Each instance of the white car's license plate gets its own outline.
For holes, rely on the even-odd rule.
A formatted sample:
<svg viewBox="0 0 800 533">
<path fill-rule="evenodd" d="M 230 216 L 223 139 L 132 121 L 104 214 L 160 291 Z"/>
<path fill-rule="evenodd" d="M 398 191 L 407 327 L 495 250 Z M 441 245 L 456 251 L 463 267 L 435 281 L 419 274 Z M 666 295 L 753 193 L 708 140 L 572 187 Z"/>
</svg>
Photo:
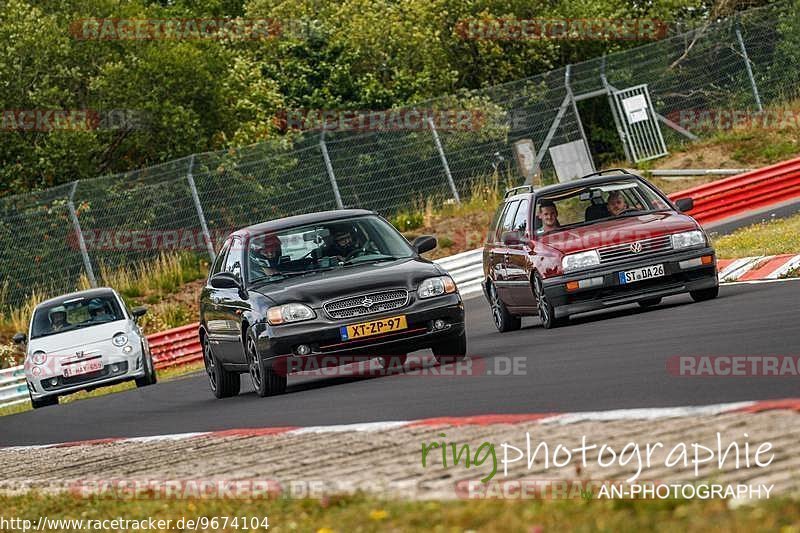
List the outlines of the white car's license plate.
<svg viewBox="0 0 800 533">
<path fill-rule="evenodd" d="M 664 265 L 662 264 L 657 265 L 649 266 L 627 271 L 622 271 L 618 273 L 620 284 L 625 284 L 644 280 L 654 278 L 665 276 Z"/>
<path fill-rule="evenodd" d="M 72 364 L 64 367 L 63 370 L 63 376 L 68 378 L 69 377 L 86 374 L 102 370 L 103 367 L 101 359 L 97 359 L 79 363 Z"/>
</svg>

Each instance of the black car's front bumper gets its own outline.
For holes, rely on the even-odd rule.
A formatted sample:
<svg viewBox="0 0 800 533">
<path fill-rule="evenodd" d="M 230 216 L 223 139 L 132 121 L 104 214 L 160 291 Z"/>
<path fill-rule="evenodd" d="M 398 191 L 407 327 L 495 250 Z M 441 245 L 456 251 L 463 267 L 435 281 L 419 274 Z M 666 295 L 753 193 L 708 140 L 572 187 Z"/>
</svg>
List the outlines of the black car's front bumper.
<svg viewBox="0 0 800 533">
<path fill-rule="evenodd" d="M 656 298 L 710 288 L 718 285 L 715 251 L 710 246 L 678 252 L 671 252 L 667 254 L 655 254 L 635 260 L 603 265 L 590 269 L 544 280 L 545 294 L 555 309 L 555 313 L 558 318 L 584 312 Z M 664 265 L 664 276 L 650 279 L 622 284 L 619 279 L 620 272 L 660 264 Z M 599 277 L 603 277 L 603 283 L 599 286 L 568 291 L 565 285 L 571 281 L 577 281 Z M 703 257 L 711 256 L 713 261 L 709 264 L 686 268 L 679 267 L 680 262 Z"/>
<path fill-rule="evenodd" d="M 280 326 L 263 327 L 257 334 L 258 353 L 267 365 L 281 369 L 288 368 L 302 368 L 304 362 L 311 358 L 332 360 L 338 357 L 348 360 L 367 359 L 380 356 L 404 354 L 436 345 L 446 345 L 451 341 L 455 342 L 464 332 L 464 306 L 458 293 L 421 300 L 414 299 L 405 307 L 392 311 L 352 318 L 346 321 L 329 319 L 319 314 L 315 320 Z M 361 323 L 401 315 L 406 316 L 407 328 L 399 331 L 347 341 L 342 341 L 340 329 L 344 325 Z M 296 354 L 297 347 L 303 343 L 311 348 L 311 354 L 301 356 Z M 432 325 L 439 318 L 447 325 L 442 329 L 436 330 Z"/>
</svg>

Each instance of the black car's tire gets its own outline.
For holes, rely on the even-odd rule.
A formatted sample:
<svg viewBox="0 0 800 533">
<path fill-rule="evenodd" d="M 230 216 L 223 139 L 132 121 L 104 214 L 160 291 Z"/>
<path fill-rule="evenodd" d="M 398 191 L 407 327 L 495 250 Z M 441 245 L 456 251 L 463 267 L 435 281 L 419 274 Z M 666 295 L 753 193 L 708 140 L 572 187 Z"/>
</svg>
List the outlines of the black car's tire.
<svg viewBox="0 0 800 533">
<path fill-rule="evenodd" d="M 462 360 L 466 357 L 467 349 L 467 341 L 466 332 L 462 332 L 458 338 L 440 343 L 432 347 L 433 354 L 439 364 L 444 364 L 457 362 Z"/>
<path fill-rule="evenodd" d="M 719 285 L 715 285 L 715 286 L 705 289 L 698 290 L 694 291 L 690 291 L 690 295 L 692 299 L 696 302 L 700 302 L 709 300 L 713 299 L 717 297 L 719 292 Z"/>
<path fill-rule="evenodd" d="M 255 391 L 259 397 L 264 397 L 282 394 L 286 392 L 288 378 L 286 374 L 276 372 L 273 368 L 266 366 L 258 354 L 255 340 L 252 335 L 248 335 L 246 351 L 248 362 L 249 372 Z"/>
<path fill-rule="evenodd" d="M 652 298 L 644 300 L 642 300 L 638 302 L 639 306 L 643 307 L 644 308 L 650 307 L 658 305 L 662 301 L 662 297 L 655 297 L 657 298 Z"/>
<path fill-rule="evenodd" d="M 555 313 L 555 309 L 544 291 L 542 278 L 537 275 L 534 278 L 534 291 L 537 302 L 537 307 L 539 316 L 542 326 L 546 329 L 550 329 L 564 325 L 568 323 L 570 317 L 564 317 L 556 318 Z"/>
<path fill-rule="evenodd" d="M 238 395 L 240 390 L 240 377 L 238 373 L 225 370 L 211 349 L 210 341 L 206 338 L 203 345 L 204 362 L 210 386 L 216 398 L 223 398 L 232 397 Z"/>
<path fill-rule="evenodd" d="M 519 330 L 521 326 L 521 317 L 513 315 L 509 313 L 505 305 L 499 297 L 493 283 L 488 283 L 487 290 L 491 313 L 494 324 L 499 332 L 505 332 Z"/>
<path fill-rule="evenodd" d="M 59 400 L 58 396 L 49 396 L 44 398 L 38 399 L 30 398 L 33 409 L 38 409 L 40 408 L 59 404 Z"/>
<path fill-rule="evenodd" d="M 157 375 L 152 358 L 152 355 L 142 347 L 142 352 L 144 357 L 145 371 L 145 375 L 139 378 L 136 378 L 135 381 L 137 388 L 140 388 L 153 385 L 157 383 Z"/>
</svg>

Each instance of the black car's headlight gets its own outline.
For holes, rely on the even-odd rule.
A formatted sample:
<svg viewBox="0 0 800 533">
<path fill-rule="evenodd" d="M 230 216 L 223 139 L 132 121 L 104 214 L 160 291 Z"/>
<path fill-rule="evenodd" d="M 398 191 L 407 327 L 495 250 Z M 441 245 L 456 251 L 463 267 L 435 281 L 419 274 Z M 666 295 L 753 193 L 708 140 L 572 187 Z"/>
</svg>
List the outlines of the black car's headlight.
<svg viewBox="0 0 800 533">
<path fill-rule="evenodd" d="M 456 292 L 456 287 L 455 283 L 450 276 L 440 276 L 426 279 L 421 283 L 417 291 L 417 294 L 420 299 L 423 299 L 450 293 Z"/>
<path fill-rule="evenodd" d="M 270 325 L 277 325 L 302 321 L 309 320 L 315 318 L 316 314 L 311 308 L 304 304 L 298 303 L 289 303 L 282 305 L 269 308 L 267 314 L 267 319 Z"/>
<path fill-rule="evenodd" d="M 689 248 L 689 247 L 705 245 L 706 243 L 706 239 L 704 233 L 698 229 L 691 231 L 673 234 L 671 236 L 673 249 Z"/>
</svg>

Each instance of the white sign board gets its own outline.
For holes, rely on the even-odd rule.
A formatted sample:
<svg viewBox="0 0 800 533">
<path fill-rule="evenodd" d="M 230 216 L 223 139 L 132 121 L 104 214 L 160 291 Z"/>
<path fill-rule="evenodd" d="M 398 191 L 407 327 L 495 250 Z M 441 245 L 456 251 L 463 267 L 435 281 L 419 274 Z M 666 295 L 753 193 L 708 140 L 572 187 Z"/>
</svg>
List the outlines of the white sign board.
<svg viewBox="0 0 800 533">
<path fill-rule="evenodd" d="M 549 153 L 557 175 L 560 182 L 570 181 L 592 173 L 595 171 L 589 154 L 584 143 L 580 140 L 551 147 Z"/>
<path fill-rule="evenodd" d="M 638 122 L 645 121 L 648 119 L 647 109 L 648 107 L 646 99 L 643 94 L 638 94 L 624 99 L 622 102 L 626 115 L 629 124 L 633 124 Z"/>
<path fill-rule="evenodd" d="M 530 183 L 533 178 L 541 172 L 536 163 L 536 158 L 535 147 L 531 139 L 521 139 L 514 143 L 513 147 L 516 158 L 517 165 L 520 172 L 526 179 L 526 183 Z"/>
</svg>

